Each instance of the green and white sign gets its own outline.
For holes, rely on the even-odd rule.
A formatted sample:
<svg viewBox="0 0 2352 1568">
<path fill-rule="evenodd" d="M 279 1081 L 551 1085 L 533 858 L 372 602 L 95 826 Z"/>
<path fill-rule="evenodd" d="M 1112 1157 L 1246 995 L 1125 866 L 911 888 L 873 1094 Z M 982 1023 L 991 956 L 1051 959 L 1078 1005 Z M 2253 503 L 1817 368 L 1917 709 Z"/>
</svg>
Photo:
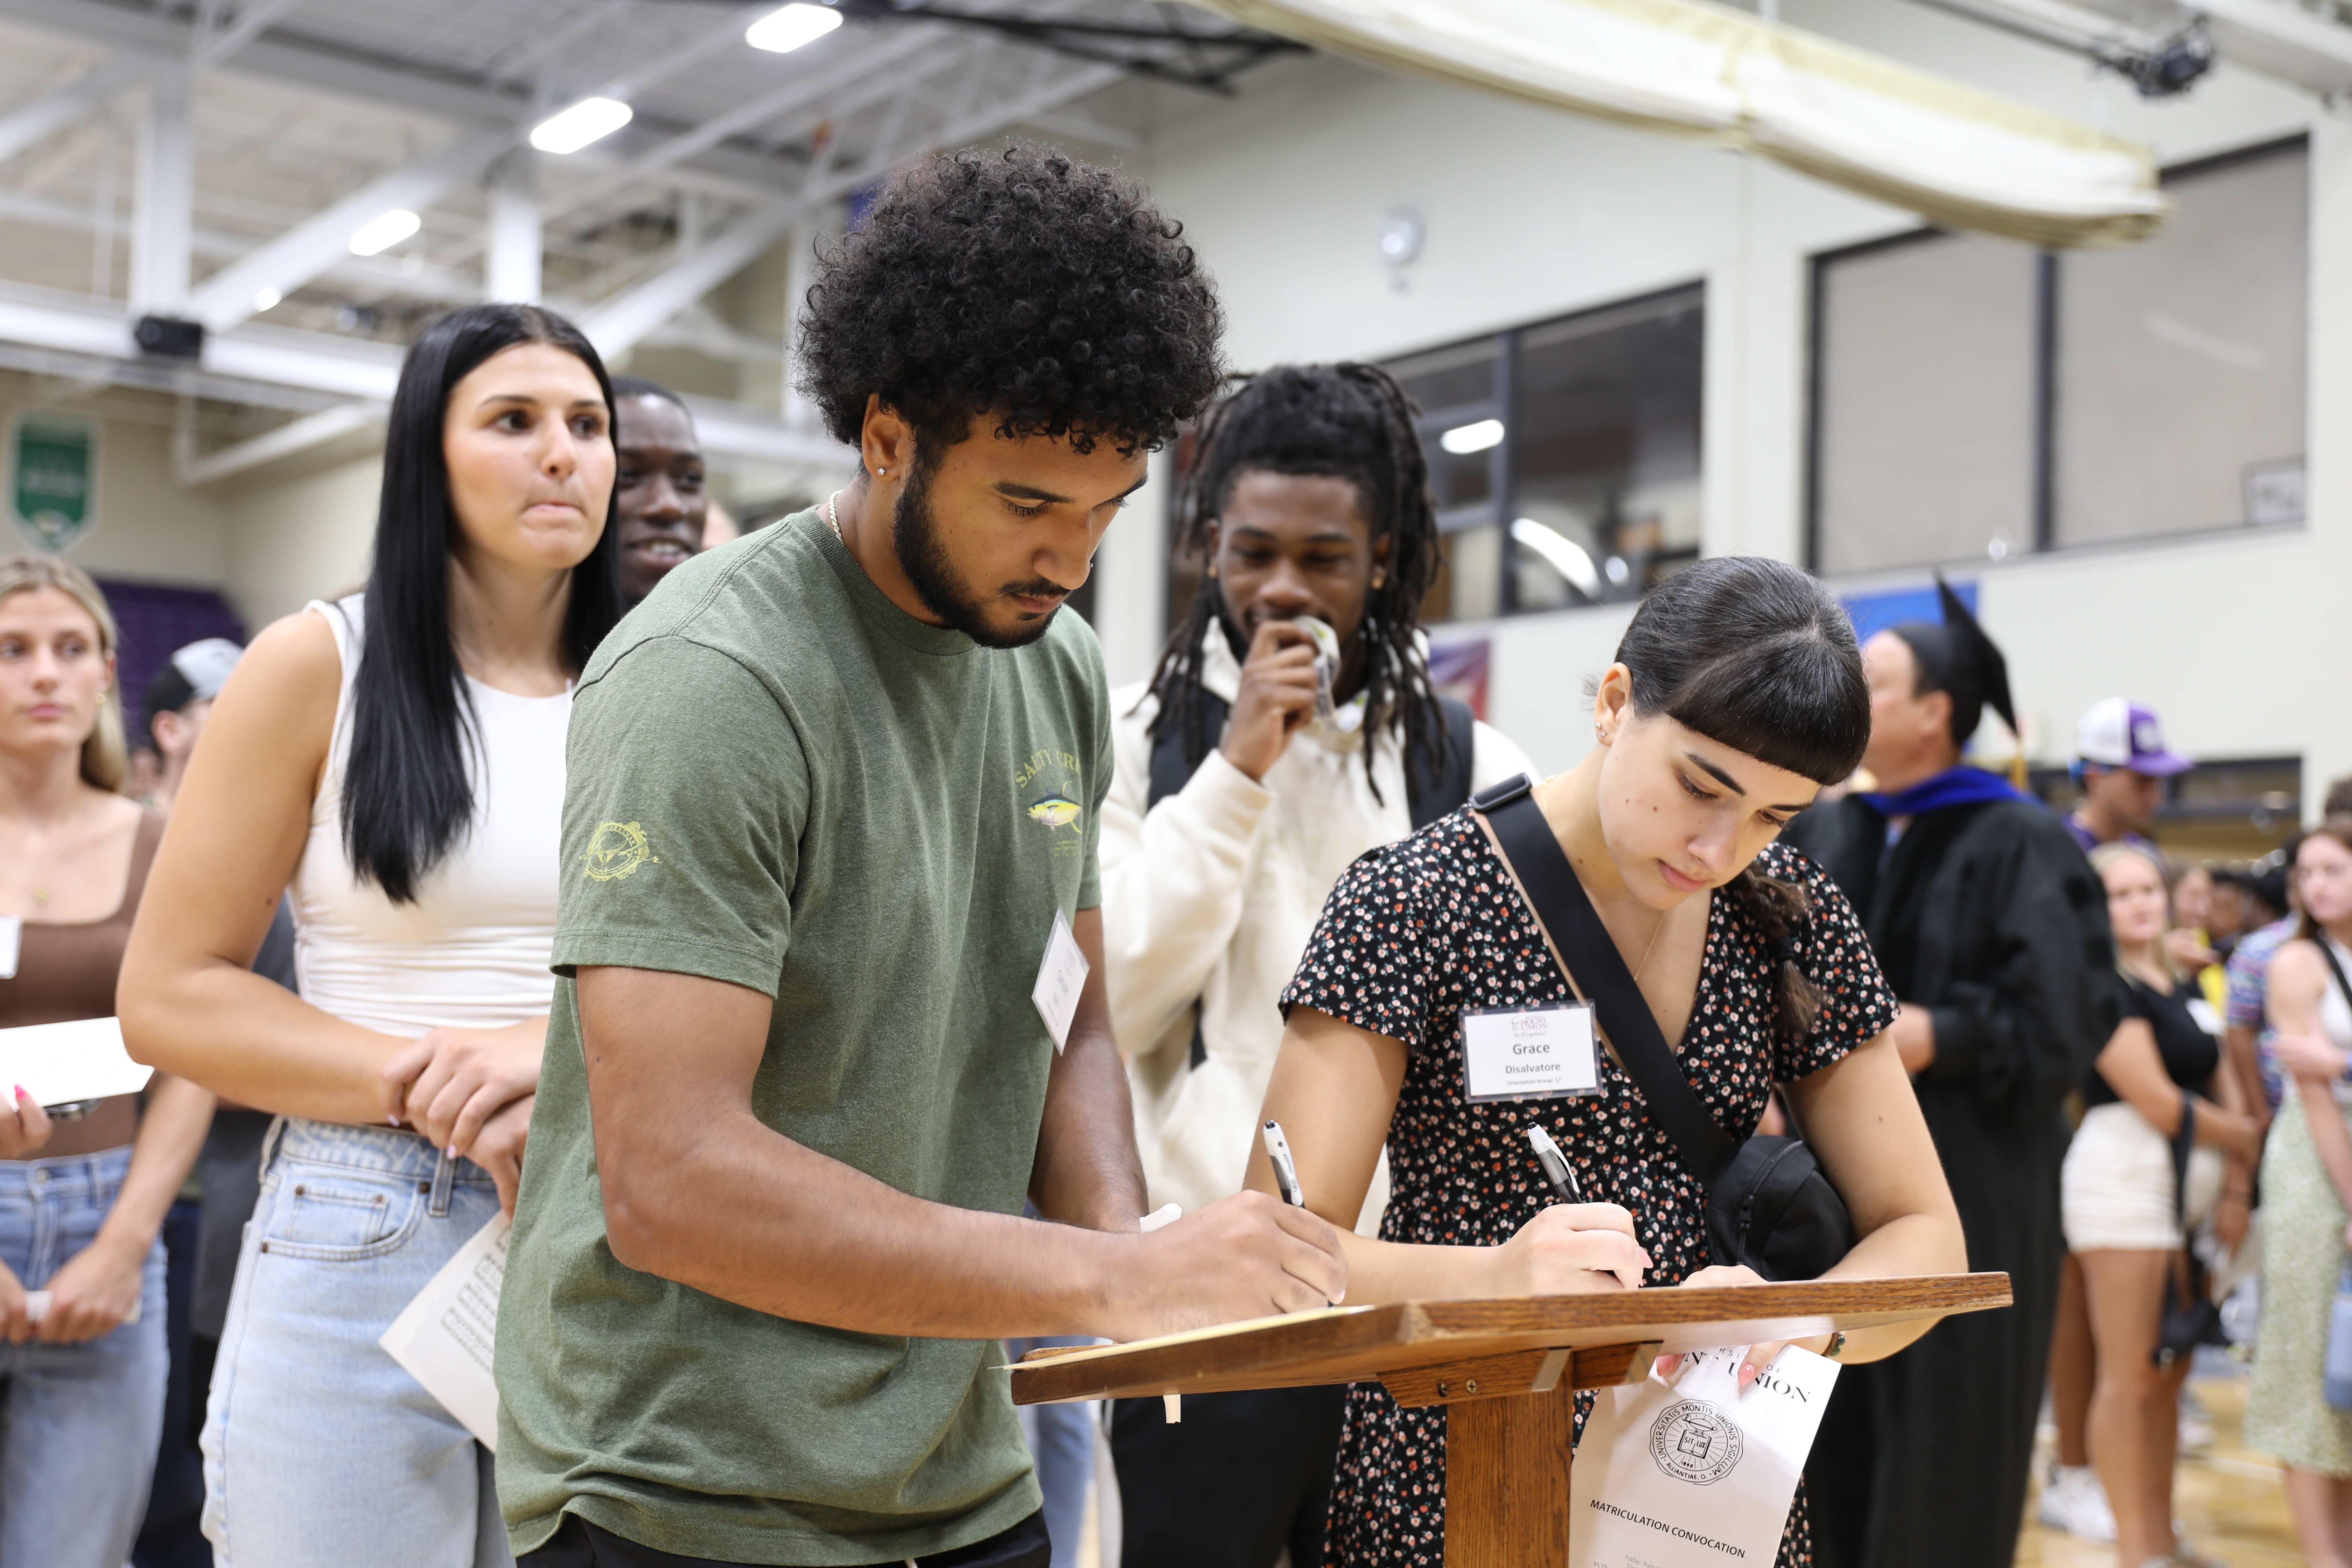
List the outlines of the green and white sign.
<svg viewBox="0 0 2352 1568">
<path fill-rule="evenodd" d="M 53 552 L 64 552 L 87 536 L 94 526 L 99 430 L 94 421 L 28 411 L 13 421 L 8 446 L 8 504 L 16 525 L 37 546 Z"/>
</svg>

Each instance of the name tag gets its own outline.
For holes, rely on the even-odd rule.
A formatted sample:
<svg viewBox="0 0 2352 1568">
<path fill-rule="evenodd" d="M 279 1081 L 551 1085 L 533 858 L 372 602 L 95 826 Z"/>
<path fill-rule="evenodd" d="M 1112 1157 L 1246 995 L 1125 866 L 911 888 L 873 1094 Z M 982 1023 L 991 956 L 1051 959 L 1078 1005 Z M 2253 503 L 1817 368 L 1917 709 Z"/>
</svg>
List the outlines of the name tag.
<svg viewBox="0 0 2352 1568">
<path fill-rule="evenodd" d="M 1578 1003 L 1529 1010 L 1505 1009 L 1465 1011 L 1461 1017 L 1465 1046 L 1465 1099 L 1472 1102 L 1587 1095 L 1601 1093 L 1597 1064 L 1597 1037 L 1591 1005 Z"/>
<path fill-rule="evenodd" d="M 1033 994 L 1033 1002 L 1051 1035 L 1057 1055 L 1065 1048 L 1069 1027 L 1090 966 L 1076 940 L 1066 916 L 1057 908 Z"/>
<path fill-rule="evenodd" d="M 13 915 L 0 915 L 0 979 L 12 979 L 16 975 L 19 962 L 23 919 Z"/>
</svg>

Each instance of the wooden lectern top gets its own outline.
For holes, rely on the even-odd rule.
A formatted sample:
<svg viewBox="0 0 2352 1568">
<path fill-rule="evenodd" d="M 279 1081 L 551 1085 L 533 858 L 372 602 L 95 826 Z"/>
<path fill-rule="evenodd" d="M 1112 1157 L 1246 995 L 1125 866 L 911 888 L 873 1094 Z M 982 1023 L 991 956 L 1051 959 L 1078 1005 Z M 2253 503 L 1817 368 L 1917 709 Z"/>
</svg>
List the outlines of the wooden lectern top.
<svg viewBox="0 0 2352 1568">
<path fill-rule="evenodd" d="M 1375 1307 L 1345 1307 L 1248 1321 L 1114 1346 L 1037 1351 L 1012 1369 L 1013 1394 L 1018 1405 L 1085 1399 L 1212 1393 L 1381 1380 L 1407 1404 L 1434 1404 L 1457 1395 L 1443 1380 L 1422 1391 L 1413 1373 L 1470 1362 L 1528 1356 L 1531 1367 L 1556 1351 L 1575 1355 L 1573 1387 L 1616 1381 L 1652 1355 L 1804 1337 L 2007 1306 L 2011 1299 L 2007 1275 L 1987 1273 L 1696 1289 L 1670 1288 L 1532 1298 L 1414 1301 Z M 1615 1373 L 1584 1363 L 1589 1355 L 1625 1364 Z"/>
</svg>

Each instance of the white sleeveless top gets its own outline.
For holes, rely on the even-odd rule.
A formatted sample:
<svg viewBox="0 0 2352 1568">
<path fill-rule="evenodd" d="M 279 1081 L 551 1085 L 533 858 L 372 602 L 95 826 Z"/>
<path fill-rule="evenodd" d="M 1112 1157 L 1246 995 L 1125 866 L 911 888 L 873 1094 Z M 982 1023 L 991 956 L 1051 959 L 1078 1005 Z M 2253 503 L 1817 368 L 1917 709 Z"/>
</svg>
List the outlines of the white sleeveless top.
<svg viewBox="0 0 2352 1568">
<path fill-rule="evenodd" d="M 338 1017 L 394 1036 L 413 1038 L 438 1026 L 497 1028 L 549 1012 L 554 987 L 550 963 L 555 925 L 570 694 L 535 700 L 505 693 L 466 677 L 478 730 L 479 750 L 465 748 L 475 803 L 472 827 L 418 883 L 415 903 L 394 905 L 375 884 L 356 879 L 344 844 L 341 815 L 364 599 L 355 594 L 334 604 L 310 603 L 333 630 L 341 661 L 341 686 L 326 771 L 312 806 L 308 839 L 291 887 L 296 920 L 298 990 L 304 1000 Z"/>
</svg>

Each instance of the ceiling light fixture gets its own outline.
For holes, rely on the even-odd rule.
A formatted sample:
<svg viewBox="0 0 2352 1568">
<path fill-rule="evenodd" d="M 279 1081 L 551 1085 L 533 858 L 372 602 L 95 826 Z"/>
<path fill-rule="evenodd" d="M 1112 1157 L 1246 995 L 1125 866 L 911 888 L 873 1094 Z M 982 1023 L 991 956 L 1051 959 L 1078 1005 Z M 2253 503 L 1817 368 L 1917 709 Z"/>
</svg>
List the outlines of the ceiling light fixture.
<svg viewBox="0 0 2352 1568">
<path fill-rule="evenodd" d="M 829 5 L 794 2 L 760 17 L 746 29 L 745 39 L 751 47 L 776 53 L 790 53 L 832 32 L 842 24 L 842 14 Z"/>
<path fill-rule="evenodd" d="M 273 288 L 264 288 L 256 294 L 253 302 L 253 311 L 257 314 L 268 311 L 280 302 L 283 297 L 279 289 Z"/>
<path fill-rule="evenodd" d="M 1500 444 L 1505 435 L 1505 426 L 1499 419 L 1486 418 L 1448 429 L 1440 437 L 1440 446 L 1447 454 L 1462 456 L 1486 451 Z"/>
<path fill-rule="evenodd" d="M 529 134 L 531 146 L 540 151 L 558 154 L 571 154 L 625 127 L 634 118 L 630 105 L 608 97 L 593 96 L 583 100 L 539 122 Z"/>
<path fill-rule="evenodd" d="M 355 256 L 367 257 L 378 254 L 417 233 L 422 221 L 416 213 L 404 209 L 394 209 L 368 221 L 352 234 L 348 243 L 349 249 Z"/>
</svg>

